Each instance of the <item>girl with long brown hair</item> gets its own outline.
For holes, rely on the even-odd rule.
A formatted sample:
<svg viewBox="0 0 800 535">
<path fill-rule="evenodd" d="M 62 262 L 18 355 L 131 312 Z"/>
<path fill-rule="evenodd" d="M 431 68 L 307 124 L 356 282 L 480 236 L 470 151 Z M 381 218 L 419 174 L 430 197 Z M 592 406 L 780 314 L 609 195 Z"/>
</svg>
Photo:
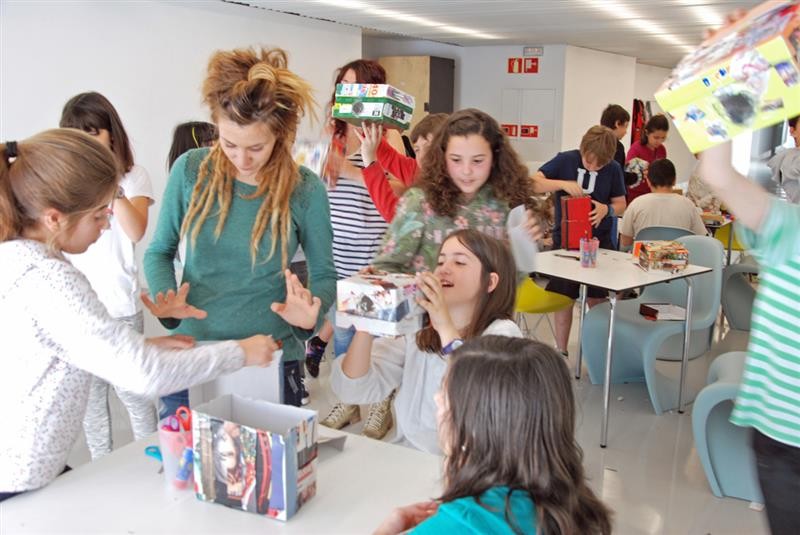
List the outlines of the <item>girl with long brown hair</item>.
<svg viewBox="0 0 800 535">
<path fill-rule="evenodd" d="M 214 340 L 266 332 L 283 343 L 284 403 L 300 405 L 302 396 L 301 369 L 304 342 L 311 334 L 334 299 L 336 277 L 332 260 L 330 214 L 325 188 L 317 176 L 294 162 L 290 153 L 301 117 L 312 109 L 313 101 L 310 85 L 287 68 L 287 56 L 281 49 L 241 49 L 217 52 L 211 57 L 202 92 L 220 136 L 211 148 L 192 149 L 177 159 L 172 167 L 154 237 L 144 257 L 145 274 L 162 316 L 171 316 L 174 332 L 189 334 L 200 340 Z M 309 265 L 309 289 L 287 290 L 298 286 L 297 278 L 287 273 L 288 263 L 301 245 Z M 185 236 L 187 247 L 182 280 L 189 293 L 176 292 L 176 276 L 173 262 L 180 242 Z M 189 400 L 186 391 L 164 399 L 163 416 Z M 297 313 L 308 308 L 314 314 Z"/>
<path fill-rule="evenodd" d="M 452 231 L 465 228 L 475 228 L 496 238 L 506 239 L 506 219 L 511 208 L 523 204 L 534 195 L 533 183 L 526 168 L 522 163 L 495 119 L 478 109 L 465 109 L 451 115 L 445 124 L 440 127 L 427 151 L 416 187 L 410 188 L 403 196 L 378 254 L 373 262 L 374 268 L 394 272 L 414 272 L 433 268 L 436 262 L 438 248 Z M 539 239 L 541 232 L 530 212 L 527 227 L 533 239 Z"/>
<path fill-rule="evenodd" d="M 466 229 L 452 233 L 441 246 L 435 271 L 417 274 L 418 286 L 424 296 L 418 300 L 430 317 L 430 324 L 416 334 L 393 339 L 383 338 L 374 341 L 369 333 L 357 331 L 345 356 L 334 361 L 331 373 L 331 387 L 344 403 L 368 403 L 382 400 L 390 392 L 396 388 L 395 409 L 397 416 L 397 433 L 394 440 L 431 453 L 440 453 L 436 432 L 435 409 L 433 395 L 438 389 L 451 352 L 467 339 L 487 334 L 522 335 L 513 319 L 516 289 L 516 274 L 514 261 L 508 248 L 504 243 L 474 229 Z"/>
<path fill-rule="evenodd" d="M 582 452 L 575 438 L 575 403 L 571 378 L 562 357 L 552 348 L 533 340 L 500 336 L 483 336 L 468 341 L 453 354 L 436 400 L 439 437 L 444 456 L 444 490 L 439 500 L 411 505 L 395 510 L 375 533 L 381 535 L 395 534 L 409 530 L 415 535 L 446 533 L 468 533 L 565 535 L 569 534 L 606 535 L 611 533 L 611 514 L 587 484 L 582 463 Z"/>
<path fill-rule="evenodd" d="M 146 338 L 129 325 L 113 319 L 90 285 L 86 276 L 65 259 L 64 254 L 82 254 L 109 226 L 110 207 L 118 188 L 119 166 L 110 150 L 87 134 L 73 129 L 47 130 L 23 141 L 0 143 L 0 322 L 3 326 L 3 340 L 9 349 L 0 360 L 0 404 L 3 408 L 3 433 L 0 437 L 0 501 L 16 494 L 45 486 L 61 473 L 83 422 L 92 376 L 96 376 L 141 396 L 155 396 L 206 381 L 249 365 L 267 365 L 277 347 L 270 337 L 261 335 L 192 349 L 193 341 L 190 337 Z"/>
</svg>

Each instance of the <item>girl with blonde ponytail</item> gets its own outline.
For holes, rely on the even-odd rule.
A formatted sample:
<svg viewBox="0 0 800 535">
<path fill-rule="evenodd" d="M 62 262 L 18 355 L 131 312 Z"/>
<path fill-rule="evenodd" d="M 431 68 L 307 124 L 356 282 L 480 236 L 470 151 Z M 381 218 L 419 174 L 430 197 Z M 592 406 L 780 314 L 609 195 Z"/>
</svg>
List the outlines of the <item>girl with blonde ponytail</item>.
<svg viewBox="0 0 800 535">
<path fill-rule="evenodd" d="M 242 333 L 269 333 L 284 344 L 284 402 L 299 406 L 302 393 L 299 361 L 303 358 L 303 341 L 311 335 L 321 317 L 320 308 L 325 311 L 334 300 L 336 278 L 331 251 L 332 234 L 326 190 L 317 176 L 292 160 L 291 151 L 301 117 L 310 112 L 314 103 L 310 85 L 287 68 L 287 56 L 281 49 L 240 49 L 216 52 L 210 59 L 202 93 L 220 136 L 211 148 L 193 149 L 174 161 L 154 237 L 144 257 L 145 275 L 159 315 L 173 318 L 162 323 L 176 332 L 191 335 L 200 340 L 216 340 Z M 310 284 L 308 290 L 285 271 L 298 246 L 302 246 L 308 259 Z M 181 292 L 177 288 L 173 262 L 180 242 L 185 236 L 187 245 Z M 188 403 L 187 392 L 179 392 L 163 399 L 162 415 L 173 412 L 179 405 Z"/>
</svg>

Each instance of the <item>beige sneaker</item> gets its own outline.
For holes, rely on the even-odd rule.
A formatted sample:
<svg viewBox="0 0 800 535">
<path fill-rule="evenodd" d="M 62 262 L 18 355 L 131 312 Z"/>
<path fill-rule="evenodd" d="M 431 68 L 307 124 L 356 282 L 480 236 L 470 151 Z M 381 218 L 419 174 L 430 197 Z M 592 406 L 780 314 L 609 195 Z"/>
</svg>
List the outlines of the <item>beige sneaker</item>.
<svg viewBox="0 0 800 535">
<path fill-rule="evenodd" d="M 388 398 L 381 402 L 377 403 L 371 405 L 369 411 L 362 433 L 362 435 L 378 440 L 381 440 L 386 435 L 393 425 L 393 418 L 391 410 L 391 404 L 394 397 L 392 393 Z"/>
<path fill-rule="evenodd" d="M 339 402 L 334 405 L 326 417 L 321 422 L 322 425 L 338 430 L 348 425 L 355 424 L 361 420 L 359 405 L 350 405 Z"/>
</svg>

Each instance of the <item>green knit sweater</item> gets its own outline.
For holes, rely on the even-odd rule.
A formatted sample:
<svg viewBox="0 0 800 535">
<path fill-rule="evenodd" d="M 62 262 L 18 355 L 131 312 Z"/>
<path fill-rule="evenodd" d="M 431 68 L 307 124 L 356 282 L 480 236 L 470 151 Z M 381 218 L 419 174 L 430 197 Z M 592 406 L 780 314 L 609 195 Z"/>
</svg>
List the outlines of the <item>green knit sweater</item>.
<svg viewBox="0 0 800 535">
<path fill-rule="evenodd" d="M 290 326 L 270 310 L 271 302 L 285 302 L 285 282 L 281 266 L 281 242 L 278 236 L 275 254 L 268 259 L 273 237 L 268 227 L 260 241 L 257 262 L 253 265 L 250 250 L 252 228 L 263 197 L 248 199 L 257 187 L 234 180 L 231 205 L 221 234 L 218 239 L 214 235 L 219 213 L 214 208 L 204 222 L 194 244 L 188 238 L 181 282 L 191 283 L 188 303 L 209 313 L 205 320 L 185 319 L 172 332 L 194 336 L 198 341 L 209 340 L 240 339 L 256 334 L 267 334 L 283 342 L 284 360 L 301 360 L 304 354 L 303 343 L 313 332 Z M 325 313 L 334 301 L 336 276 L 332 255 L 332 234 L 327 196 L 322 182 L 308 169 L 300 167 L 300 180 L 290 200 L 291 226 L 289 235 L 288 254 L 291 260 L 300 244 L 305 252 L 309 271 L 309 290 L 323 302 L 316 326 L 320 326 Z M 181 156 L 173 166 L 164 195 L 155 233 L 144 257 L 144 270 L 151 295 L 176 287 L 175 259 L 181 237 L 180 231 L 201 163 L 209 149 L 195 149 Z"/>
</svg>

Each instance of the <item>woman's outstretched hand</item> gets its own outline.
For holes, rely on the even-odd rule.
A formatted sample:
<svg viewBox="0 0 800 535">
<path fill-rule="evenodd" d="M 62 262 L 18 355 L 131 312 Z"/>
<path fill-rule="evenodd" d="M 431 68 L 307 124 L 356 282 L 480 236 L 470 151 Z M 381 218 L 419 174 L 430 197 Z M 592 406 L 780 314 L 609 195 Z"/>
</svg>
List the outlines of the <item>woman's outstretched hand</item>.
<svg viewBox="0 0 800 535">
<path fill-rule="evenodd" d="M 166 292 L 158 292 L 155 297 L 155 303 L 144 291 L 140 296 L 142 301 L 147 308 L 155 317 L 162 318 L 169 318 L 182 319 L 191 318 L 201 320 L 207 318 L 207 312 L 197 308 L 187 303 L 186 299 L 191 285 L 187 282 L 182 284 L 177 292 L 171 289 Z"/>
<path fill-rule="evenodd" d="M 293 274 L 288 270 L 285 270 L 286 286 L 286 303 L 272 303 L 270 309 L 285 321 L 291 325 L 304 329 L 312 329 L 316 324 L 321 305 L 321 301 L 318 297 L 312 296 L 311 292 L 303 286 L 297 276 Z"/>
</svg>

